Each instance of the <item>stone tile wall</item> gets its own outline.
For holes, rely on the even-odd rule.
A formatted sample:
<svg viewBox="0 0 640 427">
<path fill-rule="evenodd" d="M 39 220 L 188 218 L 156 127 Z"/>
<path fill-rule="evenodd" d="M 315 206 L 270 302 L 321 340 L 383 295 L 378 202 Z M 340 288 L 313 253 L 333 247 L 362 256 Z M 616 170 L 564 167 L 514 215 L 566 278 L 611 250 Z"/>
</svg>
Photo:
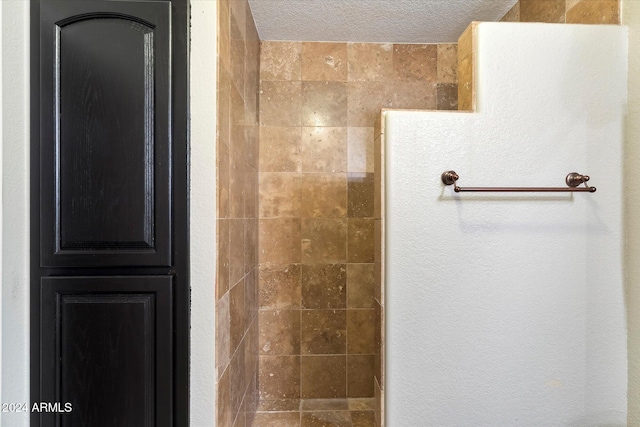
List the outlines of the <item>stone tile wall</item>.
<svg viewBox="0 0 640 427">
<path fill-rule="evenodd" d="M 217 113 L 218 133 L 216 137 L 217 163 L 217 232 L 216 325 L 217 426 L 240 426 L 251 425 L 258 404 L 258 296 L 257 279 L 258 245 L 258 115 L 259 63 L 259 38 L 246 0 L 218 0 L 218 76 Z"/>
<path fill-rule="evenodd" d="M 537 22 L 560 23 L 597 24 L 620 24 L 620 5 L 619 0 L 519 0 L 509 12 L 503 17 L 502 21 L 517 22 Z"/>
<path fill-rule="evenodd" d="M 380 222 L 374 211 L 374 124 L 382 108 L 457 109 L 457 49 L 455 44 L 428 45 L 292 42 L 262 42 L 260 68 L 259 253 L 260 270 L 259 285 L 260 397 L 264 400 L 287 399 L 373 397 L 376 355 L 380 347 L 376 343 L 376 327 L 380 311 L 375 295 L 380 286 L 376 272 L 375 231 Z"/>
</svg>

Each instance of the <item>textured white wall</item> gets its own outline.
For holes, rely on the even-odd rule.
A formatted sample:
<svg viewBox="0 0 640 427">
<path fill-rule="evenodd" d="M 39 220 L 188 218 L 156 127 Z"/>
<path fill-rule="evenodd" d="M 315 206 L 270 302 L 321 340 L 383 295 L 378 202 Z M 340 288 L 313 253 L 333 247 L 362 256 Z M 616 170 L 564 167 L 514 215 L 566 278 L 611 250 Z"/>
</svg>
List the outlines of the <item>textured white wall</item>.
<svg viewBox="0 0 640 427">
<path fill-rule="evenodd" d="M 439 112 L 387 112 L 386 117 L 386 271 L 387 359 L 385 383 L 387 427 L 427 425 L 524 426 L 625 425 L 627 414 L 627 355 L 622 253 L 622 148 L 627 72 L 627 35 L 625 27 L 539 24 L 481 23 L 478 27 L 477 85 L 479 110 L 475 113 Z M 589 174 L 598 190 L 595 194 L 555 194 L 456 193 L 440 184 L 440 173 L 451 168 L 459 172 L 459 186 L 564 186 L 564 175 L 573 171 Z"/>
<path fill-rule="evenodd" d="M 205 0 L 191 0 L 190 100 L 190 234 L 191 328 L 190 423 L 192 427 L 215 426 L 215 313 L 216 241 L 216 112 L 217 2 Z"/>
<path fill-rule="evenodd" d="M 625 197 L 625 217 L 627 292 L 629 376 L 628 426 L 640 426 L 640 191 L 636 185 L 640 180 L 640 2 L 633 0 L 623 0 L 622 5 L 622 20 L 629 30 L 629 76 L 628 81 L 629 103 L 626 121 L 625 158 L 625 171 L 627 178 L 624 183 Z"/>
<path fill-rule="evenodd" d="M 456 43 L 460 35 L 471 21 L 498 21 L 511 9 L 517 0 L 322 0 L 297 0 L 293 1 L 271 0 L 249 0 L 261 40 L 322 41 L 395 43 Z"/>
<path fill-rule="evenodd" d="M 21 0 L 4 0 L 0 2 L 1 26 L 1 56 L 2 114 L 1 118 L 2 200 L 2 245 L 0 249 L 1 267 L 1 315 L 1 338 L 2 346 L 0 384 L 2 402 L 29 403 L 29 397 L 29 271 L 29 123 L 29 2 Z M 29 413 L 0 413 L 0 426 L 28 426 Z"/>
</svg>

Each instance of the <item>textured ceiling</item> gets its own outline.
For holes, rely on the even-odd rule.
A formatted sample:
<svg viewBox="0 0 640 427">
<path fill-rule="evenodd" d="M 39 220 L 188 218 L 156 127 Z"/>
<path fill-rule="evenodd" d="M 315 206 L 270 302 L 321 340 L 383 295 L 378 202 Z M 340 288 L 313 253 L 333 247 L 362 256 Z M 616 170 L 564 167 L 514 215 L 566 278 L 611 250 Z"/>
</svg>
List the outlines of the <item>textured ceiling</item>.
<svg viewBox="0 0 640 427">
<path fill-rule="evenodd" d="M 441 43 L 455 42 L 471 21 L 497 21 L 515 4 L 517 0 L 249 0 L 261 40 L 329 41 L 356 42 Z"/>
</svg>

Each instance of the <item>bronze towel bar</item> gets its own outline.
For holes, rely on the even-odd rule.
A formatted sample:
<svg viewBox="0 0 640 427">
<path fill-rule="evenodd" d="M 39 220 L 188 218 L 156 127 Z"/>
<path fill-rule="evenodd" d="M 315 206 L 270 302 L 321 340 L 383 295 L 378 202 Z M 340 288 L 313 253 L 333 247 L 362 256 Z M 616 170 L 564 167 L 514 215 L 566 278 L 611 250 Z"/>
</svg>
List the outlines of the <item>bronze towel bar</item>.
<svg viewBox="0 0 640 427">
<path fill-rule="evenodd" d="M 441 176 L 442 182 L 446 185 L 454 185 L 454 192 L 588 192 L 592 193 L 596 191 L 596 188 L 587 186 L 587 181 L 589 181 L 589 176 L 580 174 L 575 172 L 569 173 L 566 177 L 565 181 L 568 187 L 461 187 L 457 186 L 456 182 L 459 178 L 458 174 L 454 171 L 446 171 Z M 585 187 L 577 187 L 584 183 Z"/>
</svg>

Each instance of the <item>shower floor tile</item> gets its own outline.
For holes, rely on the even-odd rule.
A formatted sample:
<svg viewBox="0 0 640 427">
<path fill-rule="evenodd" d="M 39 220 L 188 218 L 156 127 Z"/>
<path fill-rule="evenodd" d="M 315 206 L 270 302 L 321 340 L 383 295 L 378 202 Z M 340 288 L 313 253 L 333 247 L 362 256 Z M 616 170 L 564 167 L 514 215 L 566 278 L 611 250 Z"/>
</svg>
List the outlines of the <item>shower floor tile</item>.
<svg viewBox="0 0 640 427">
<path fill-rule="evenodd" d="M 285 399 L 260 401 L 252 427 L 371 427 L 375 426 L 374 403 L 374 398 L 352 398 L 348 399 Z"/>
</svg>

